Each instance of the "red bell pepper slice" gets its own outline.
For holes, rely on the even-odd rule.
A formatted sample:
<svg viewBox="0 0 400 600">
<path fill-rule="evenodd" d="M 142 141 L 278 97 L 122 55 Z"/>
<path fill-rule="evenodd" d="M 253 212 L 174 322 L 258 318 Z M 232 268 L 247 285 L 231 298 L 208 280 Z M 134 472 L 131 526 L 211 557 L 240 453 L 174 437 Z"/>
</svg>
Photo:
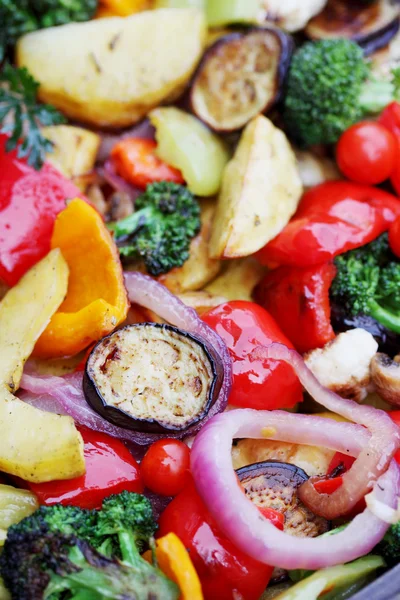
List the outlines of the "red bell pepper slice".
<svg viewBox="0 0 400 600">
<path fill-rule="evenodd" d="M 89 509 L 100 508 L 104 499 L 110 495 L 119 493 L 124 490 L 132 492 L 142 493 L 144 488 L 141 477 L 139 466 L 126 447 L 121 441 L 106 434 L 84 428 L 80 428 L 84 443 L 84 450 L 86 473 L 82 476 L 68 480 L 54 481 L 43 483 L 28 483 L 29 488 L 37 495 L 40 505 L 51 505 L 59 503 L 65 505 L 71 505 Z"/>
<path fill-rule="evenodd" d="M 318 493 L 325 494 L 330 494 L 337 490 L 341 486 L 343 482 L 343 478 L 339 475 L 338 477 L 323 479 L 314 482 L 314 487 Z"/>
<path fill-rule="evenodd" d="M 274 318 L 284 333 L 290 340 L 298 351 L 303 353 L 318 347 L 322 347 L 335 337 L 330 318 L 329 288 L 336 274 L 336 269 L 331 262 L 326 264 L 306 269 L 302 269 L 291 267 L 280 267 L 269 272 L 259 284 L 255 291 L 255 298 Z"/>
<path fill-rule="evenodd" d="M 395 167 L 391 176 L 391 182 L 394 189 L 399 196 L 400 194 L 400 102 L 393 102 L 384 109 L 379 118 L 378 122 L 394 134 L 398 145 L 397 159 L 395 162 Z"/>
<path fill-rule="evenodd" d="M 348 471 L 356 460 L 354 457 L 344 454 L 340 452 L 336 452 L 331 461 L 328 468 L 328 475 L 332 475 L 337 468 L 341 467 L 343 472 Z M 342 485 L 343 481 L 342 476 L 337 476 L 318 481 L 314 483 L 315 489 L 320 493 L 332 493 Z M 366 505 L 364 498 L 361 498 L 347 516 L 348 518 L 352 518 L 363 511 L 365 509 Z"/>
<path fill-rule="evenodd" d="M 400 258 L 400 218 L 397 218 L 391 226 L 389 230 L 389 243 L 392 251 L 396 256 Z"/>
<path fill-rule="evenodd" d="M 5 152 L 4 146 L 7 139 L 6 135 L 0 135 L 0 170 L 2 178 L 0 189 L 0 279 L 10 286 L 15 285 L 25 272 L 48 253 L 50 249 L 50 242 L 56 216 L 65 208 L 65 201 L 70 198 L 79 197 L 83 198 L 82 192 L 71 182 L 49 164 L 45 163 L 41 170 L 37 171 L 16 157 L 16 151 L 9 153 Z"/>
<path fill-rule="evenodd" d="M 400 202 L 395 196 L 377 188 L 346 181 L 332 181 L 318 185 L 304 195 L 295 216 L 279 235 L 256 254 L 261 263 L 269 265 L 273 264 L 306 267 L 324 263 L 351 249 L 365 245 L 387 230 L 396 217 L 400 216 Z"/>
<path fill-rule="evenodd" d="M 232 361 L 233 379 L 229 402 L 232 405 L 248 408 L 263 409 L 269 410 L 292 407 L 302 400 L 302 387 L 291 366 L 281 361 L 271 360 L 252 360 L 248 357 L 258 345 L 268 345 L 274 342 L 279 342 L 287 346 L 293 347 L 271 315 L 256 303 L 245 301 L 231 301 L 222 304 L 202 315 L 202 319 L 220 335 L 227 345 Z"/>
<path fill-rule="evenodd" d="M 400 427 L 400 410 L 396 411 L 392 411 L 388 412 L 389 415 L 396 424 L 397 425 Z M 394 458 L 398 463 L 400 466 L 400 450 L 398 450 L 394 456 Z"/>
<path fill-rule="evenodd" d="M 148 184 L 161 181 L 169 181 L 182 184 L 184 180 L 180 171 L 161 160 L 156 154 L 157 143 L 153 140 L 140 138 L 128 138 L 120 141 L 113 148 L 111 154 L 111 159 L 118 174 L 127 181 L 136 186 L 144 189 Z"/>
<path fill-rule="evenodd" d="M 210 514 L 198 494 L 192 482 L 169 504 L 160 517 L 158 536 L 162 537 L 168 533 L 173 532 L 179 537 L 187 549 L 200 579 L 205 600 L 231 600 L 237 596 L 244 600 L 259 600 L 269 581 L 274 568 L 257 561 L 245 554 L 234 546 L 220 531 L 217 523 Z M 279 529 L 283 529 L 283 516 L 270 508 L 266 514 Z"/>
<path fill-rule="evenodd" d="M 354 462 L 355 458 L 351 456 L 344 454 L 340 452 L 336 452 L 331 461 L 328 468 L 328 474 L 331 475 L 338 467 L 342 467 L 342 471 L 346 471 L 350 469 Z"/>
</svg>

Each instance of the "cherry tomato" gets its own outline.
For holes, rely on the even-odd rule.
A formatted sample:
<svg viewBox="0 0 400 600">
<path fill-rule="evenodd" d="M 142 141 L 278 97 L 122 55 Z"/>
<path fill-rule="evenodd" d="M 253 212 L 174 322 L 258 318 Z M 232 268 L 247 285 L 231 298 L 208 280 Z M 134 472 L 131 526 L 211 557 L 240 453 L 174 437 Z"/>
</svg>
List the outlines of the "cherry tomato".
<svg viewBox="0 0 400 600">
<path fill-rule="evenodd" d="M 389 230 L 389 241 L 391 249 L 394 254 L 400 258 L 400 218 L 398 218 L 391 226 Z"/>
<path fill-rule="evenodd" d="M 394 169 L 398 151 L 396 140 L 393 134 L 380 123 L 365 121 L 355 124 L 343 133 L 337 145 L 336 154 L 338 166 L 344 175 L 355 182 L 373 185 L 383 182 L 390 177 Z"/>
<path fill-rule="evenodd" d="M 268 345 L 274 342 L 279 342 L 293 349 L 293 345 L 283 333 L 271 315 L 264 309 L 255 303 L 244 301 L 232 301 L 220 305 L 206 313 L 201 318 L 220 335 L 227 345 L 232 359 L 233 373 L 233 383 L 229 400 L 230 404 L 243 407 L 269 410 L 292 407 L 302 399 L 302 389 L 300 383 L 291 366 L 281 361 L 271 360 L 249 360 L 249 354 L 259 345 Z"/>
<path fill-rule="evenodd" d="M 184 489 L 190 478 L 189 474 L 190 464 L 190 451 L 187 445 L 178 440 L 170 439 L 163 439 L 157 441 L 151 445 L 143 459 L 141 466 L 142 477 L 145 484 L 150 490 L 161 495 L 170 496 L 174 496 Z"/>
</svg>

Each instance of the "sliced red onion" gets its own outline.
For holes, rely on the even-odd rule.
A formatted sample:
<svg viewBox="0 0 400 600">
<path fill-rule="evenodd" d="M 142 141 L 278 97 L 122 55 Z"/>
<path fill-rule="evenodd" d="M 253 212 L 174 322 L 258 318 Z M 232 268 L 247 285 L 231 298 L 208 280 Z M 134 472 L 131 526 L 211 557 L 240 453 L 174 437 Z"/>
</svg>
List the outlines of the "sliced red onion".
<svg viewBox="0 0 400 600">
<path fill-rule="evenodd" d="M 118 175 L 115 170 L 111 162 L 107 161 L 104 166 L 97 169 L 98 174 L 116 191 L 128 194 L 133 203 L 143 192 L 143 190 L 132 185 Z"/>
<path fill-rule="evenodd" d="M 371 438 L 349 470 L 343 476 L 343 484 L 338 490 L 330 494 L 320 494 L 314 487 L 315 478 L 310 478 L 299 489 L 299 495 L 302 501 L 314 512 L 328 519 L 332 519 L 348 513 L 369 490 L 380 475 L 386 471 L 390 461 L 400 445 L 400 430 L 387 413 L 366 405 L 360 405 L 353 401 L 344 399 L 321 385 L 305 364 L 302 358 L 296 351 L 292 350 L 281 344 L 272 344 L 267 347 L 260 346 L 253 351 L 252 356 L 256 358 L 271 358 L 285 361 L 292 366 L 306 390 L 312 395 L 315 400 L 331 411 L 341 415 L 346 418 L 367 428 L 371 434 Z"/>
<path fill-rule="evenodd" d="M 170 433 L 169 437 L 180 438 L 193 435 L 213 416 L 226 408 L 232 377 L 232 368 L 229 353 L 225 344 L 215 332 L 199 318 L 195 310 L 188 307 L 162 285 L 146 275 L 134 272 L 124 275 L 130 301 L 155 311 L 164 319 L 172 324 L 201 338 L 221 363 L 224 370 L 224 378 L 218 398 L 205 418 L 200 422 L 182 432 Z M 25 400 L 44 410 L 70 415 L 76 422 L 89 428 L 141 445 L 147 445 L 165 436 L 161 434 L 155 434 L 132 431 L 113 425 L 98 414 L 87 404 L 82 388 L 83 373 L 79 372 L 60 377 L 24 373 L 20 385 L 21 389 L 31 393 Z"/>
<path fill-rule="evenodd" d="M 109 156 L 115 144 L 123 139 L 137 137 L 135 138 L 155 139 L 155 128 L 153 127 L 148 119 L 144 119 L 144 120 L 130 128 L 118 134 L 106 133 L 101 134 L 102 139 L 97 158 L 100 163 L 104 162 Z"/>
<path fill-rule="evenodd" d="M 293 415 L 287 413 L 238 409 L 217 415 L 197 435 L 191 451 L 191 471 L 199 493 L 224 534 L 241 550 L 258 561 L 286 569 L 318 569 L 351 561 L 369 552 L 381 540 L 388 528 L 387 524 L 367 509 L 355 517 L 345 530 L 333 536 L 313 538 L 297 538 L 280 531 L 261 515 L 255 505 L 245 496 L 240 488 L 232 465 L 231 450 L 233 438 L 276 439 L 300 443 L 323 445 L 338 451 L 356 455 L 362 452 L 371 438 L 367 431 L 354 424 L 330 421 L 316 417 Z M 388 470 L 380 476 L 373 488 L 372 494 L 376 500 L 392 508 L 397 507 L 397 498 L 400 492 L 400 471 L 395 461 L 391 461 Z M 283 358 L 272 353 L 271 358 Z"/>
<path fill-rule="evenodd" d="M 126 272 L 125 277 L 125 284 L 130 302 L 143 306 L 153 311 L 167 322 L 202 339 L 203 341 L 221 362 L 224 372 L 223 382 L 218 398 L 205 418 L 199 423 L 187 429 L 184 433 L 184 437 L 193 435 L 212 417 L 226 408 L 232 383 L 232 362 L 226 344 L 216 332 L 203 322 L 194 309 L 187 306 L 164 286 L 148 276 L 137 272 Z M 169 437 L 182 437 L 182 434 L 174 434 Z"/>
</svg>

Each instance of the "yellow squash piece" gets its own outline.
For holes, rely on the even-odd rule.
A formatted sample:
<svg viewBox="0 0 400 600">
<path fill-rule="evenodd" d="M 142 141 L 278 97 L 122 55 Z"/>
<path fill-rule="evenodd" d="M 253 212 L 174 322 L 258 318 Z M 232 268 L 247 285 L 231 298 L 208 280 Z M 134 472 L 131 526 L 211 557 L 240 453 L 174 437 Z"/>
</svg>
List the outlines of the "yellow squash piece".
<svg viewBox="0 0 400 600">
<path fill-rule="evenodd" d="M 295 212 L 302 193 L 302 187 L 295 156 L 284 133 L 273 125 L 266 117 L 259 115 L 248 124 L 243 133 L 234 156 L 225 169 L 210 241 L 210 257 L 215 258 L 231 258 L 249 256 L 260 249 L 280 232 Z"/>
<path fill-rule="evenodd" d="M 7 292 L 0 305 L 0 470 L 33 482 L 42 482 L 52 480 L 67 479 L 82 475 L 85 471 L 82 437 L 76 428 L 72 418 L 41 411 L 18 399 L 9 391 L 18 389 L 24 363 L 29 356 L 36 341 L 63 300 L 67 289 L 68 268 L 59 249 L 55 249 L 24 275 L 17 285 Z"/>
<path fill-rule="evenodd" d="M 195 9 L 163 9 L 143 12 L 127 17 L 113 17 L 93 20 L 83 23 L 74 23 L 42 30 L 28 34 L 19 39 L 16 54 L 17 66 L 25 66 L 40 84 L 39 95 L 41 100 L 52 104 L 65 113 L 68 117 L 99 126 L 127 126 L 138 121 L 153 108 L 181 93 L 191 76 L 202 54 L 206 39 L 206 22 L 202 11 Z"/>
<path fill-rule="evenodd" d="M 111 331 L 127 317 L 128 303 L 118 250 L 100 215 L 86 201 L 76 198 L 57 216 L 51 242 L 52 247 L 60 248 L 68 264 L 70 273 L 67 295 L 59 310 L 51 319 L 50 323 L 37 342 L 34 355 L 44 358 L 54 358 L 76 354 Z"/>
<path fill-rule="evenodd" d="M 4 542 L 7 534 L 7 530 L 10 526 L 19 522 L 26 517 L 32 514 L 39 508 L 39 504 L 35 494 L 28 490 L 20 489 L 8 485 L 0 484 L 0 547 Z"/>
<path fill-rule="evenodd" d="M 68 281 L 68 267 L 59 249 L 55 249 L 26 273 L 16 286 L 10 289 L 0 303 L 0 380 L 12 392 L 18 388 L 24 364 L 26 360 L 31 354 L 36 341 L 49 323 L 51 318 L 63 301 L 67 291 Z"/>
</svg>

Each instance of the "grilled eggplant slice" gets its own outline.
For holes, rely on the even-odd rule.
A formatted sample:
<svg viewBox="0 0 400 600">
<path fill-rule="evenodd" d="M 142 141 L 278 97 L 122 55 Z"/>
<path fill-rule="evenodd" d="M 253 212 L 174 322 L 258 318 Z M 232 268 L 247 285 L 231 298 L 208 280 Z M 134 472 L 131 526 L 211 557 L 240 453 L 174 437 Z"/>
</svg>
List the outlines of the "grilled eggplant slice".
<svg viewBox="0 0 400 600">
<path fill-rule="evenodd" d="M 308 37 L 312 39 L 320 39 L 344 37 L 352 39 L 361 45 L 364 49 L 365 54 L 370 54 L 386 46 L 399 30 L 399 18 L 400 6 L 396 0 L 380 0 L 373 2 L 367 2 L 360 0 L 355 0 L 351 2 L 347 0 L 329 0 L 327 5 L 323 11 L 309 22 L 305 30 Z"/>
<path fill-rule="evenodd" d="M 223 132 L 230 132 L 243 128 L 256 114 L 268 112 L 280 98 L 283 84 L 290 62 L 293 49 L 293 42 L 291 36 L 277 29 L 267 28 L 252 28 L 246 31 L 232 33 L 217 40 L 207 51 L 194 76 L 189 94 L 191 110 L 200 119 L 212 129 Z"/>
<path fill-rule="evenodd" d="M 308 475 L 300 468 L 292 464 L 275 461 L 257 463 L 240 468 L 236 472 L 247 497 L 258 506 L 272 508 L 282 513 L 285 517 L 284 528 L 285 532 L 291 535 L 299 537 L 315 537 L 324 533 L 330 529 L 330 525 L 327 520 L 311 512 L 299 499 L 297 493 L 298 487 L 308 479 Z"/>
<path fill-rule="evenodd" d="M 151 433 L 180 432 L 203 419 L 217 398 L 222 382 L 223 374 L 218 362 L 201 340 L 170 325 L 154 323 L 141 323 L 127 326 L 102 339 L 94 348 L 88 359 L 84 376 L 83 387 L 88 404 L 109 422 L 127 429 Z"/>
</svg>

